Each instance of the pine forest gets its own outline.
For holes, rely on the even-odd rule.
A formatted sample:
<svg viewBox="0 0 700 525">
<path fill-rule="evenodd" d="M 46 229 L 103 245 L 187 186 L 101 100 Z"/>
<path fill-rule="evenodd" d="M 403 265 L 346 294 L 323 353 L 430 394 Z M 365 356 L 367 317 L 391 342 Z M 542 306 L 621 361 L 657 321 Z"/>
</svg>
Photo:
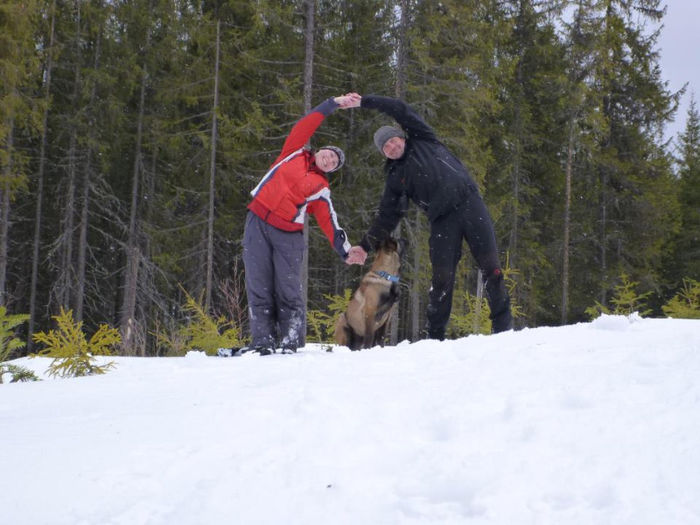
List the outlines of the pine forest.
<svg viewBox="0 0 700 525">
<path fill-rule="evenodd" d="M 587 321 L 593 311 L 614 311 L 627 298 L 646 316 L 663 316 L 671 298 L 699 289 L 700 271 L 700 115 L 693 101 L 680 136 L 663 138 L 684 91 L 671 92 L 659 66 L 658 36 L 663 29 L 664 4 L 655 0 L 0 0 L 0 305 L 2 312 L 29 316 L 16 332 L 27 344 L 13 355 L 39 351 L 30 334 L 53 328 L 55 317 L 68 312 L 91 333 L 104 323 L 119 330 L 123 355 L 174 355 L 194 345 L 196 323 L 234 341 L 245 341 L 248 325 L 241 244 L 250 191 L 270 167 L 293 123 L 324 99 L 350 92 L 398 97 L 410 103 L 471 171 L 491 213 L 519 328 Z M 383 159 L 371 140 L 377 127 L 394 122 L 378 112 L 355 109 L 330 114 L 314 136 L 311 147 L 334 144 L 346 151 L 346 165 L 329 177 L 337 219 L 356 245 L 371 223 L 384 187 Z M 310 341 L 330 341 L 334 316 L 367 267 L 344 265 L 312 218 L 308 226 L 308 265 L 305 271 Z M 398 313 L 390 328 L 392 341 L 421 339 L 430 279 L 427 218 L 412 203 L 395 235 L 407 240 Z M 464 243 L 449 331 L 450 338 L 480 331 L 481 278 Z"/>
</svg>

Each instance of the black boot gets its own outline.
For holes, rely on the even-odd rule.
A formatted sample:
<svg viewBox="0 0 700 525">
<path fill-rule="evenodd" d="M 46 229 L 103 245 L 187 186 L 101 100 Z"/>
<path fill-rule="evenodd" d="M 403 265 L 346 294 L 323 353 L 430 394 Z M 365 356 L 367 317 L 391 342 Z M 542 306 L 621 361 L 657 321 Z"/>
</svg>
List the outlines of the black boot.
<svg viewBox="0 0 700 525">
<path fill-rule="evenodd" d="M 441 341 L 445 340 L 445 328 L 437 329 L 432 327 L 428 324 L 424 332 L 425 337 L 424 338 L 428 339 Z"/>
<path fill-rule="evenodd" d="M 441 324 L 441 326 L 435 326 L 434 322 L 431 323 L 431 318 L 435 318 L 435 313 L 433 307 L 429 304 L 427 308 L 427 315 L 428 319 L 426 323 L 425 327 L 421 332 L 421 339 L 427 339 L 443 341 L 445 338 L 445 332 L 446 328 L 445 324 Z"/>
<path fill-rule="evenodd" d="M 510 306 L 510 299 L 504 281 L 502 273 L 500 269 L 496 269 L 485 281 L 485 291 L 491 312 L 490 317 L 492 324 L 492 333 L 497 333 L 513 329 L 513 321 Z"/>
</svg>

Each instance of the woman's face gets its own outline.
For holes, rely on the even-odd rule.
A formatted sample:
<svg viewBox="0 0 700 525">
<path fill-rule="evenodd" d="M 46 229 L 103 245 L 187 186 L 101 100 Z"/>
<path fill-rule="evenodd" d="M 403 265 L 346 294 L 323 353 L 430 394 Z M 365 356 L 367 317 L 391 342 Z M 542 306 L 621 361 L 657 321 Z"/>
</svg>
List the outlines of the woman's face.
<svg viewBox="0 0 700 525">
<path fill-rule="evenodd" d="M 401 158 L 403 156 L 405 148 L 405 139 L 401 137 L 393 137 L 386 141 L 382 149 L 383 154 L 388 158 L 394 160 Z"/>
<path fill-rule="evenodd" d="M 337 167 L 339 162 L 339 158 L 337 154 L 333 151 L 329 149 L 319 149 L 315 154 L 315 162 L 317 167 L 326 173 L 333 170 Z"/>
</svg>

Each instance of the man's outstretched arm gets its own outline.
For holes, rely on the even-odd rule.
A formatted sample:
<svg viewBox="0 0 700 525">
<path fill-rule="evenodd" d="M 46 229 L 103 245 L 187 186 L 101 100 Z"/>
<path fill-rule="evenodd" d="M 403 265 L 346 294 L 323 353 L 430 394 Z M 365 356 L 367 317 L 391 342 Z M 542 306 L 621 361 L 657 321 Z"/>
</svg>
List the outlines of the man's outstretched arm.
<svg viewBox="0 0 700 525">
<path fill-rule="evenodd" d="M 349 93 L 351 107 L 361 107 L 367 109 L 375 109 L 392 117 L 406 132 L 409 138 L 413 137 L 425 139 L 436 140 L 435 134 L 431 127 L 424 121 L 412 107 L 400 99 L 376 95 L 368 95 L 362 96 L 356 93 Z"/>
</svg>

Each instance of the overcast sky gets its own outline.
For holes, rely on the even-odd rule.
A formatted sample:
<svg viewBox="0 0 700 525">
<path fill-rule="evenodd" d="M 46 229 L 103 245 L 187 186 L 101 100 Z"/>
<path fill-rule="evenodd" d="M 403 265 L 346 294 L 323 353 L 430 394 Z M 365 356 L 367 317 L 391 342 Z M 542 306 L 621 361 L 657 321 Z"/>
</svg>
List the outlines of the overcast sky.
<svg viewBox="0 0 700 525">
<path fill-rule="evenodd" d="M 691 94 L 695 93 L 695 100 L 700 99 L 700 0 L 666 0 L 667 11 L 663 21 L 663 29 L 659 38 L 660 60 L 664 79 L 669 82 L 668 87 L 672 92 L 678 91 L 684 84 L 688 83 L 687 89 L 675 118 L 675 122 L 667 128 L 666 138 L 675 137 L 684 130 Z"/>
</svg>

